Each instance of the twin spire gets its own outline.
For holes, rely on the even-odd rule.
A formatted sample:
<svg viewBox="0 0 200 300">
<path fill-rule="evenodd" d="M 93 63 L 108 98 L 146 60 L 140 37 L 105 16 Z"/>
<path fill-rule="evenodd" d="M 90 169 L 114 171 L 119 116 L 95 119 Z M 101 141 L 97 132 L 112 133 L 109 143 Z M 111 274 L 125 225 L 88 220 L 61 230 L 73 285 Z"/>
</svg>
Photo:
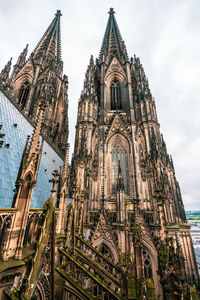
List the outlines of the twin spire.
<svg viewBox="0 0 200 300">
<path fill-rule="evenodd" d="M 58 61 L 61 60 L 61 45 L 60 22 L 60 18 L 62 15 L 60 10 L 57 10 L 55 17 L 49 26 L 41 39 L 37 45 L 32 55 L 33 58 L 38 56 L 39 55 L 43 54 L 48 55 Z"/>
<path fill-rule="evenodd" d="M 113 8 L 110 8 L 109 17 L 106 28 L 102 44 L 100 51 L 99 58 L 100 62 L 104 61 L 107 57 L 111 59 L 114 55 L 126 61 L 128 58 L 126 47 L 120 33 L 114 14 Z M 58 62 L 61 61 L 61 49 L 60 18 L 62 15 L 60 10 L 57 11 L 53 20 L 50 24 L 46 31 L 39 42 L 31 55 L 32 58 L 37 58 L 44 55 L 50 57 Z M 28 44 L 22 53 L 21 52 L 20 59 L 20 63 L 22 59 L 25 64 L 25 59 L 27 52 Z M 18 60 L 19 66 L 20 64 Z"/>
<path fill-rule="evenodd" d="M 114 15 L 115 13 L 113 9 L 114 8 L 110 8 L 109 15 L 109 17 L 104 36 L 99 56 L 99 58 L 101 62 L 105 60 L 107 56 L 108 57 L 116 56 L 119 58 L 123 58 L 124 60 L 128 60 L 128 57 L 126 47 L 124 42 L 122 39 L 116 20 Z"/>
<path fill-rule="evenodd" d="M 99 58 L 101 61 L 105 59 L 103 58 L 109 57 L 109 58 L 115 55 L 119 58 L 123 58 L 124 60 L 128 60 L 127 50 L 124 42 L 122 39 L 116 20 L 114 15 L 115 13 L 113 9 L 114 8 L 110 8 L 108 21 L 101 48 Z M 51 23 L 33 52 L 33 57 L 35 57 L 39 54 L 45 53 L 47 55 L 54 56 L 57 60 L 61 60 L 61 48 L 60 25 L 60 18 L 62 15 L 60 10 L 57 10 L 55 17 Z"/>
</svg>

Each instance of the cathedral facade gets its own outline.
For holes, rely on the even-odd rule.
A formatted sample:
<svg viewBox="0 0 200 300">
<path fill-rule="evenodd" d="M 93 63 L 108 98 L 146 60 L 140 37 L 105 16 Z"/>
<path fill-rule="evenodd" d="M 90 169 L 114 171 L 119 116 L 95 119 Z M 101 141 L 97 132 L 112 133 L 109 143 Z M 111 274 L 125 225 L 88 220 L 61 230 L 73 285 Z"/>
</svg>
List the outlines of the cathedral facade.
<svg viewBox="0 0 200 300">
<path fill-rule="evenodd" d="M 85 77 L 83 90 L 78 104 L 77 120 L 74 150 L 70 169 L 68 165 L 67 89 L 67 76 L 62 77 L 62 63 L 60 57 L 60 12 L 58 12 L 30 58 L 26 61 L 27 47 L 21 54 L 9 78 L 10 61 L 0 75 L 4 91 L 16 99 L 16 105 L 36 124 L 31 140 L 27 139 L 16 181 L 16 191 L 7 221 L 8 211 L 2 209 L 1 214 L 2 222 L 0 240 L 1 253 L 0 272 L 0 291 L 2 299 L 150 299 L 176 300 L 198 299 L 199 278 L 189 227 L 186 218 L 179 185 L 176 179 L 173 162 L 167 151 L 163 137 L 160 132 L 155 105 L 143 67 L 138 57 L 129 58 L 114 15 L 115 11 L 111 8 L 99 56 L 95 61 L 91 55 Z M 53 173 L 51 195 L 44 205 L 43 209 L 30 209 L 32 194 L 37 181 L 37 174 L 43 152 L 43 143 L 40 139 L 40 135 L 47 136 L 56 147 L 65 152 L 63 169 Z M 67 197 L 71 197 L 71 204 L 66 205 Z M 1 133 L 0 138 L 5 139 Z"/>
</svg>

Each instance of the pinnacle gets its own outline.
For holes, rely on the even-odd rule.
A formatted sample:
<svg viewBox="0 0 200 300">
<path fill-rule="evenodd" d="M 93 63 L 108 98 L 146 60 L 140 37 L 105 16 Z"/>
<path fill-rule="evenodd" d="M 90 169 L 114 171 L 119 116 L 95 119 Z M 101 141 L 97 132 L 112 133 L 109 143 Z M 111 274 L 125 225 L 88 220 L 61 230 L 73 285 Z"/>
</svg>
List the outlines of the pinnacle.
<svg viewBox="0 0 200 300">
<path fill-rule="evenodd" d="M 110 14 L 115 14 L 115 12 L 113 8 L 110 8 L 109 12 L 107 13 L 109 14 L 112 15 Z"/>
<path fill-rule="evenodd" d="M 62 10 L 57 10 L 57 11 L 55 15 L 57 17 L 58 17 L 62 16 L 61 11 Z"/>
<path fill-rule="evenodd" d="M 61 56 L 61 50 L 60 25 L 60 16 L 62 15 L 60 10 L 57 10 L 55 17 L 50 24 L 46 31 L 37 45 L 32 55 L 33 58 L 41 55 L 42 52 L 46 56 L 50 56 L 52 60 L 54 57 L 55 59 L 60 60 Z"/>
<path fill-rule="evenodd" d="M 93 54 L 92 56 L 91 54 L 89 65 L 88 67 L 95 65 L 94 64 Z"/>
<path fill-rule="evenodd" d="M 30 144 L 28 156 L 31 157 L 31 155 L 37 152 L 39 145 L 40 136 L 42 128 L 42 124 L 43 124 L 45 108 L 46 108 L 45 102 L 43 98 L 41 96 L 41 102 L 39 106 L 39 110 L 35 129 L 34 129 Z"/>
</svg>

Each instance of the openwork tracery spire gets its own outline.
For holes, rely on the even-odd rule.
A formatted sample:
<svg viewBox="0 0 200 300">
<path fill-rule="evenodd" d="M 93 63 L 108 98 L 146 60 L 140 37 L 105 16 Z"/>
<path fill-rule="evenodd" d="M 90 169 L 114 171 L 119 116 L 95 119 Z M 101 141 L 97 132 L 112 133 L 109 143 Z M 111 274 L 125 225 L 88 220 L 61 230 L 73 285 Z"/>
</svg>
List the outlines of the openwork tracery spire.
<svg viewBox="0 0 200 300">
<path fill-rule="evenodd" d="M 61 60 L 61 46 L 60 27 L 60 18 L 62 15 L 60 10 L 57 10 L 55 17 L 49 26 L 39 42 L 34 51 L 32 55 L 34 59 L 38 54 L 51 55 L 53 59 L 54 58 L 58 60 Z"/>
<path fill-rule="evenodd" d="M 121 58 L 121 57 L 127 60 L 128 58 L 126 47 L 123 40 L 122 39 L 117 23 L 114 15 L 115 13 L 113 8 L 110 8 L 109 15 L 109 17 L 104 36 L 99 56 L 99 58 L 102 62 L 106 57 L 114 56 L 115 55 Z"/>
</svg>

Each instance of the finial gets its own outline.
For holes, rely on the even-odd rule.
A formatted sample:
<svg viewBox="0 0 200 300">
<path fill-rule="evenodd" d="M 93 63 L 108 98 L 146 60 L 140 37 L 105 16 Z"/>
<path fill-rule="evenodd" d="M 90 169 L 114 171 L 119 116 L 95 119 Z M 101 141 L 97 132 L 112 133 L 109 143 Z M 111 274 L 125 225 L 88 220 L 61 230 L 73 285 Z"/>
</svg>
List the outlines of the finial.
<svg viewBox="0 0 200 300">
<path fill-rule="evenodd" d="M 91 55 L 90 60 L 90 65 L 93 65 L 94 63 L 93 55 Z"/>
<path fill-rule="evenodd" d="M 57 185 L 59 175 L 57 170 L 54 170 L 52 174 L 53 176 L 53 178 L 48 181 L 52 183 L 52 188 L 51 192 L 54 193 L 56 192 L 56 183 Z"/>
<path fill-rule="evenodd" d="M 58 17 L 62 16 L 61 11 L 62 10 L 57 10 L 57 11 L 55 15 L 57 17 Z"/>
<path fill-rule="evenodd" d="M 8 84 L 9 76 L 10 71 L 12 62 L 12 56 L 0 73 L 0 79 L 5 86 Z"/>
<path fill-rule="evenodd" d="M 115 13 L 114 9 L 112 8 L 111 7 L 109 12 L 108 12 L 110 15 Z"/>
<path fill-rule="evenodd" d="M 63 78 L 63 82 L 64 81 L 67 86 L 69 82 L 68 80 L 68 76 L 64 74 Z"/>
</svg>

